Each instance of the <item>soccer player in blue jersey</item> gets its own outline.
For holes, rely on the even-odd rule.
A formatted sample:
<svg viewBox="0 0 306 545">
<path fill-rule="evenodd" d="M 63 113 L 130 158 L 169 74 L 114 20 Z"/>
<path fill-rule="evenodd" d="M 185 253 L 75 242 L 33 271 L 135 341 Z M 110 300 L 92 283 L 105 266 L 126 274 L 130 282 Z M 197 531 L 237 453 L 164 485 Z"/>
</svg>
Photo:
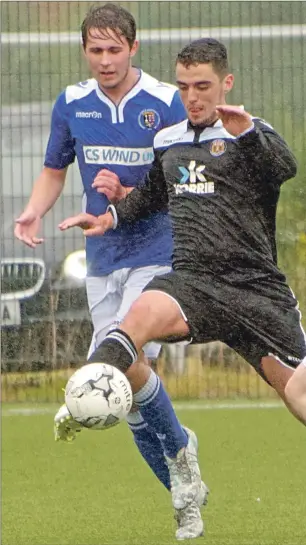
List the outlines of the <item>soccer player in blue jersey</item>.
<svg viewBox="0 0 306 545">
<path fill-rule="evenodd" d="M 33 249 L 44 240 L 38 237 L 41 219 L 54 204 L 63 190 L 68 167 L 77 158 L 84 187 L 84 211 L 94 215 L 102 215 L 110 203 L 116 203 L 127 195 L 144 176 L 151 166 L 153 155 L 153 138 L 160 129 L 183 120 L 186 114 L 175 86 L 160 82 L 131 64 L 138 47 L 135 20 L 129 12 L 116 5 L 108 4 L 91 9 L 82 24 L 82 39 L 85 56 L 93 77 L 83 82 L 69 86 L 58 96 L 52 112 L 51 131 L 42 172 L 36 181 L 28 205 L 16 222 L 15 236 Z M 167 210 L 163 210 L 145 219 L 109 232 L 106 236 L 86 240 L 87 275 L 86 284 L 89 307 L 94 328 L 94 333 L 89 354 L 99 345 L 109 330 L 119 324 L 146 284 L 156 275 L 160 275 L 171 270 L 172 238 Z M 128 415 L 128 422 L 139 450 L 161 482 L 170 490 L 170 478 L 161 441 L 137 410 Z M 166 394 L 161 386 L 161 412 L 170 414 L 169 427 L 172 436 L 167 456 L 175 458 L 180 448 L 184 454 L 186 468 L 192 462 L 199 478 L 198 466 L 190 458 L 196 459 L 196 437 L 190 430 L 186 431 L 178 423 Z M 55 439 L 73 440 L 76 429 L 64 404 L 55 417 Z M 150 343 L 143 350 L 151 361 L 158 356 L 160 344 Z M 203 483 L 199 503 L 205 501 L 206 491 Z M 179 525 L 184 526 L 183 517 L 177 514 Z"/>
</svg>

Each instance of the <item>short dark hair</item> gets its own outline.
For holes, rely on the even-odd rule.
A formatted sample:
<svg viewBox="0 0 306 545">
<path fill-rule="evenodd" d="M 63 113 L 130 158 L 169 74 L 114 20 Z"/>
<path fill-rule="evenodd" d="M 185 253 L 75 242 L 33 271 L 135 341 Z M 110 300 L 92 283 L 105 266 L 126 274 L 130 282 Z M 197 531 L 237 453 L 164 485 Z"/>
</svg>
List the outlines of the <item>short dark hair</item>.
<svg viewBox="0 0 306 545">
<path fill-rule="evenodd" d="M 103 5 L 93 5 L 88 12 L 81 26 L 82 39 L 83 47 L 86 47 L 88 35 L 91 29 L 96 28 L 102 32 L 100 33 L 107 35 L 107 29 L 111 29 L 116 35 L 120 41 L 125 37 L 131 49 L 136 39 L 136 23 L 132 14 L 122 7 L 112 3 L 107 3 Z"/>
<path fill-rule="evenodd" d="M 228 65 L 227 50 L 224 44 L 213 38 L 202 38 L 192 42 L 183 48 L 177 55 L 176 64 L 180 63 L 186 67 L 191 65 L 206 64 L 211 63 L 215 72 L 221 76 L 223 76 L 227 74 L 229 70 Z"/>
</svg>

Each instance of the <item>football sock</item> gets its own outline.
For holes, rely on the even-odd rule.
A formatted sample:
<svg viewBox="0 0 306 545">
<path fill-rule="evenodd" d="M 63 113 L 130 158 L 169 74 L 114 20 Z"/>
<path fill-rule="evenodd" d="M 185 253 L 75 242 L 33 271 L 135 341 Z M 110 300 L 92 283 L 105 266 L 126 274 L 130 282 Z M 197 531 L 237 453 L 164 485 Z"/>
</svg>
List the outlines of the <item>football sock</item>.
<svg viewBox="0 0 306 545">
<path fill-rule="evenodd" d="M 145 385 L 136 393 L 133 394 L 134 400 L 139 407 L 139 411 L 152 432 L 155 433 L 160 440 L 165 454 L 170 458 L 175 458 L 180 450 L 187 445 L 188 441 L 187 435 L 180 424 L 175 413 L 169 397 L 166 392 L 158 376 L 151 370 L 149 378 Z M 127 334 L 118 328 L 109 332 L 98 348 L 93 353 L 88 361 L 107 363 L 116 367 L 125 373 L 138 357 L 136 348 L 133 342 Z"/>
<path fill-rule="evenodd" d="M 128 335 L 124 332 L 118 329 L 114 329 L 108 333 L 102 342 L 94 351 L 88 359 L 88 363 L 107 363 L 114 366 L 125 373 L 132 364 L 137 360 L 138 356 L 137 351 L 134 344 Z"/>
<path fill-rule="evenodd" d="M 170 400 L 159 377 L 151 370 L 150 376 L 147 382 L 138 392 L 134 394 L 134 399 L 145 422 L 147 422 L 150 430 L 155 432 L 157 436 L 160 440 L 165 454 L 170 458 L 176 458 L 177 454 L 182 448 L 187 446 L 188 440 L 187 434 L 180 424 L 178 420 Z"/>
<path fill-rule="evenodd" d="M 130 413 L 129 414 L 126 419 L 130 429 L 132 431 L 135 443 L 140 453 L 151 469 L 162 484 L 170 491 L 170 481 L 169 470 L 165 459 L 163 447 L 157 435 L 149 429 L 148 425 L 144 420 L 139 411 Z"/>
</svg>

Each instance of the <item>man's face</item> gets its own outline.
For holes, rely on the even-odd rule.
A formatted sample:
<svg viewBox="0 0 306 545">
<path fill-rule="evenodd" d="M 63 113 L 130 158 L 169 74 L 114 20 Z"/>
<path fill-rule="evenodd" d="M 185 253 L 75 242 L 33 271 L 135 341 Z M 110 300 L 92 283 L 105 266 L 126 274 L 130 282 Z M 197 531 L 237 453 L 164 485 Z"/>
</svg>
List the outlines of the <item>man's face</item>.
<svg viewBox="0 0 306 545">
<path fill-rule="evenodd" d="M 210 63 L 185 66 L 179 63 L 176 66 L 176 79 L 179 89 L 182 101 L 186 109 L 189 120 L 195 125 L 200 124 L 211 124 L 216 118 L 216 106 L 225 103 L 225 94 L 232 88 L 234 79 L 232 73 L 223 77 L 216 73 Z"/>
<path fill-rule="evenodd" d="M 135 41 L 131 49 L 125 37 L 118 37 L 110 28 L 102 33 L 97 29 L 92 28 L 88 34 L 86 46 L 84 50 L 85 56 L 93 76 L 98 82 L 102 89 L 114 89 L 121 86 L 128 74 L 131 64 L 131 59 L 136 53 L 139 43 Z"/>
</svg>

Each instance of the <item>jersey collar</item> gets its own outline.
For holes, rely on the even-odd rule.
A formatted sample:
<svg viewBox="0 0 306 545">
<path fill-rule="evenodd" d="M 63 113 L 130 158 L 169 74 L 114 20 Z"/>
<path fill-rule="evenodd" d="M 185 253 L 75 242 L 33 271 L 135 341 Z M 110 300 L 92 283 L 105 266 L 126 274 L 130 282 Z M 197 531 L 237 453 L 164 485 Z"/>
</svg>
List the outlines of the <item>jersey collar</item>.
<svg viewBox="0 0 306 545">
<path fill-rule="evenodd" d="M 222 127 L 223 125 L 221 120 L 219 119 L 217 120 L 211 124 L 208 125 L 204 124 L 200 124 L 194 125 L 189 119 L 187 125 L 187 130 L 192 130 L 195 132 L 203 132 L 205 129 L 215 127 Z"/>
</svg>

